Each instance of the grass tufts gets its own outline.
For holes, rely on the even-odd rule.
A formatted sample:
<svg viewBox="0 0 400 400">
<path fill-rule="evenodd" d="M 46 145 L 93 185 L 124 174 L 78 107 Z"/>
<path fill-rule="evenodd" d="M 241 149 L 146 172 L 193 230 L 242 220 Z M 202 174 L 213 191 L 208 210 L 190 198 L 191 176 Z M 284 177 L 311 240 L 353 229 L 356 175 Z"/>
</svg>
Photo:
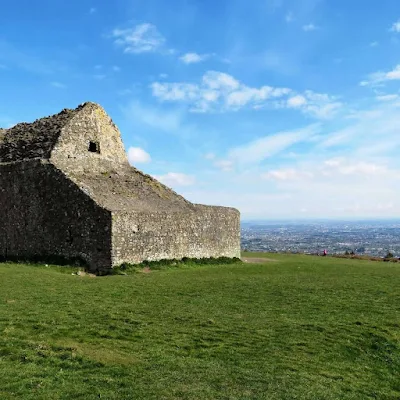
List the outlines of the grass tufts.
<svg viewBox="0 0 400 400">
<path fill-rule="evenodd" d="M 146 261 L 136 264 L 124 263 L 112 269 L 111 274 L 116 275 L 123 275 L 141 272 L 145 271 L 145 272 L 175 268 L 189 267 L 211 265 L 229 265 L 243 263 L 239 258 L 230 258 L 226 257 L 214 258 L 189 258 L 185 257 L 179 260 L 177 259 L 163 259 L 155 261 Z"/>
</svg>

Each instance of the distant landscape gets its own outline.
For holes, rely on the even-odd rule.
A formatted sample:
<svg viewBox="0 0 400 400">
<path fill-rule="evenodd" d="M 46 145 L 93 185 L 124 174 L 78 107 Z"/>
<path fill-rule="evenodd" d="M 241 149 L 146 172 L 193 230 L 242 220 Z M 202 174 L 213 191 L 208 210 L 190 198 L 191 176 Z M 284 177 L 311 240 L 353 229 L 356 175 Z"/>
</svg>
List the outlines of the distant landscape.
<svg viewBox="0 0 400 400">
<path fill-rule="evenodd" d="M 241 235 L 242 239 L 241 244 L 243 250 L 265 252 L 285 252 L 311 254 L 322 253 L 325 248 L 329 254 L 343 254 L 347 252 L 353 252 L 358 255 L 366 255 L 384 257 L 390 252 L 395 257 L 400 257 L 400 220 L 377 220 L 375 221 L 248 221 L 242 223 Z"/>
</svg>

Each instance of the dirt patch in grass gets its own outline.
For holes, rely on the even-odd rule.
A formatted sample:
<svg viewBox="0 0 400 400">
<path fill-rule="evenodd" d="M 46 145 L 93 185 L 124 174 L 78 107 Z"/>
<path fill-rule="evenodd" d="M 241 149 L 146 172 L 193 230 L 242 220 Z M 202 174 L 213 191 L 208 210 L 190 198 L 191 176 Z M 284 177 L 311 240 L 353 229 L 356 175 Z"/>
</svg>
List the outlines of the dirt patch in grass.
<svg viewBox="0 0 400 400">
<path fill-rule="evenodd" d="M 268 258 L 258 258 L 246 257 L 242 257 L 241 260 L 246 263 L 263 263 L 272 262 L 276 262 L 279 261 L 274 259 Z"/>
</svg>

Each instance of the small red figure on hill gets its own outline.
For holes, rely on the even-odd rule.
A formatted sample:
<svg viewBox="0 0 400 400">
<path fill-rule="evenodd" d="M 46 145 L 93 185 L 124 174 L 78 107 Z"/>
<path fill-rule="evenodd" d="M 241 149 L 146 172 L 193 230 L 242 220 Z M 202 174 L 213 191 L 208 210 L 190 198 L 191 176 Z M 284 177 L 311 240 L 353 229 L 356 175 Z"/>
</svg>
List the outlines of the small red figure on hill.
<svg viewBox="0 0 400 400">
<path fill-rule="evenodd" d="M 324 249 L 323 254 L 323 256 L 327 256 L 327 252 L 326 249 Z"/>
</svg>

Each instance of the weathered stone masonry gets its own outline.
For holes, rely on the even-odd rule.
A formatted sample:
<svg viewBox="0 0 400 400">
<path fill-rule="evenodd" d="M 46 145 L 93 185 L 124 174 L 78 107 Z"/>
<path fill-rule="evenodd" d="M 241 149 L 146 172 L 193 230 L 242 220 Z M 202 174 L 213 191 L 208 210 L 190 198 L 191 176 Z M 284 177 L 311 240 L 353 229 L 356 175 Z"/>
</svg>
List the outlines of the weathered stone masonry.
<svg viewBox="0 0 400 400">
<path fill-rule="evenodd" d="M 7 130 L 0 129 L 0 205 L 1 209 L 0 230 L 0 258 L 45 259 L 56 257 L 84 260 L 92 271 L 102 272 L 124 262 L 137 263 L 147 260 L 178 259 L 185 257 L 240 257 L 240 213 L 233 208 L 207 206 L 192 204 L 156 180 L 129 165 L 119 131 L 101 107 L 92 103 L 86 103 L 74 110 L 63 110 L 60 114 L 39 120 L 31 124 L 19 124 Z"/>
</svg>

